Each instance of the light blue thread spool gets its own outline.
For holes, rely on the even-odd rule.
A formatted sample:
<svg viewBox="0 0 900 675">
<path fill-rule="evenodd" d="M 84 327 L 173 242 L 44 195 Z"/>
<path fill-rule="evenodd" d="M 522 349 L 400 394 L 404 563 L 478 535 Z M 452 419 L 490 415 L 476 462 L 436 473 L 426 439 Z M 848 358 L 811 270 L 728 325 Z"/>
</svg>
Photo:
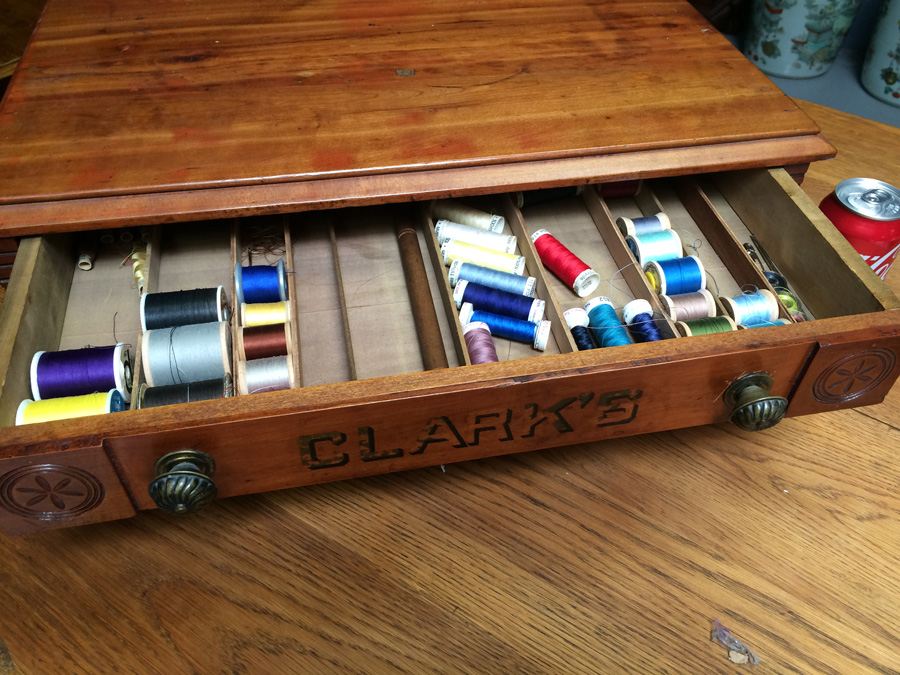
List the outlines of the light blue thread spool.
<svg viewBox="0 0 900 675">
<path fill-rule="evenodd" d="M 684 250 L 679 236 L 674 230 L 662 230 L 655 232 L 651 232 L 646 234 L 626 237 L 626 243 L 641 267 L 646 266 L 649 262 L 671 260 L 682 257 Z"/>
<path fill-rule="evenodd" d="M 616 223 L 623 236 L 640 236 L 651 233 L 666 230 L 671 230 L 671 222 L 667 215 L 661 212 L 652 216 L 645 216 L 634 218 L 621 217 L 617 218 Z"/>
<path fill-rule="evenodd" d="M 455 287 L 460 280 L 468 281 L 499 290 L 535 298 L 536 292 L 536 278 L 508 273 L 473 264 L 460 261 L 454 261 L 449 268 L 448 276 L 451 287 Z"/>
<path fill-rule="evenodd" d="M 778 300 L 774 293 L 766 289 L 761 289 L 751 293 L 744 293 L 733 298 L 725 297 L 721 298 L 722 302 L 729 314 L 736 324 L 743 326 L 773 322 L 779 317 L 779 307 Z"/>
</svg>

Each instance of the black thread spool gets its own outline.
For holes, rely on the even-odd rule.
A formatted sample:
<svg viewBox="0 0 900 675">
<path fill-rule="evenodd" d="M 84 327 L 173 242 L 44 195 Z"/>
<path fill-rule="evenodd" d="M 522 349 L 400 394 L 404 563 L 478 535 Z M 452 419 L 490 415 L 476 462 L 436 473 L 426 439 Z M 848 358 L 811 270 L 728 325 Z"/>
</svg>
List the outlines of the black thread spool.
<svg viewBox="0 0 900 675">
<path fill-rule="evenodd" d="M 233 396 L 232 378 L 228 374 L 224 378 L 208 380 L 190 383 L 150 387 L 145 384 L 142 385 L 138 402 L 138 408 L 149 408 L 206 400 L 218 399 Z"/>
<path fill-rule="evenodd" d="M 141 296 L 140 309 L 141 324 L 144 331 L 176 327 L 195 324 L 227 321 L 229 317 L 228 302 L 223 285 L 219 287 L 159 293 L 148 293 Z"/>
</svg>

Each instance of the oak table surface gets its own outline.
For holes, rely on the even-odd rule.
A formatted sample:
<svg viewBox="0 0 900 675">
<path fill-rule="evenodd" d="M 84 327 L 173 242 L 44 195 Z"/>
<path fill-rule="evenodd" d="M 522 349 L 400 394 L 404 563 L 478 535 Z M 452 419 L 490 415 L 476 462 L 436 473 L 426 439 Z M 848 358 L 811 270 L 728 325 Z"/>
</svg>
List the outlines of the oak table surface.
<svg viewBox="0 0 900 675">
<path fill-rule="evenodd" d="M 879 406 L 787 420 L 771 431 L 750 434 L 726 425 L 691 429 L 380 477 L 217 502 L 197 516 L 182 518 L 154 512 L 124 521 L 2 541 L 0 611 L 0 669 L 33 673 L 119 670 L 128 672 L 433 671 L 603 671 L 620 670 L 699 672 L 734 670 L 725 649 L 709 640 L 710 620 L 719 619 L 755 651 L 762 662 L 755 672 L 900 670 L 900 468 L 900 388 L 896 390 Z M 817 106 L 802 104 L 840 151 L 838 159 L 811 166 L 805 187 L 817 201 L 842 177 L 871 174 L 895 181 L 900 177 L 900 131 Z M 247 448 L 247 462 L 266 448 Z M 900 291 L 900 272 L 888 279 Z"/>
</svg>

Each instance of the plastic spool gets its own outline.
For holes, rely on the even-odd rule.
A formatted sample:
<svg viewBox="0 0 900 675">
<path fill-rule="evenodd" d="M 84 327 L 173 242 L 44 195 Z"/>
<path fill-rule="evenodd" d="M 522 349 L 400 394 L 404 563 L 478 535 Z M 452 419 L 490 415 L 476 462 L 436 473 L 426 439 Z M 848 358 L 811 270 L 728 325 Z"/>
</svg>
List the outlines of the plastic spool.
<svg viewBox="0 0 900 675">
<path fill-rule="evenodd" d="M 626 244 L 642 268 L 651 262 L 671 260 L 681 258 L 683 254 L 683 247 L 679 234 L 672 230 L 664 230 L 643 235 L 626 236 Z"/>
<path fill-rule="evenodd" d="M 536 278 L 504 272 L 457 260 L 451 263 L 448 273 L 448 279 L 451 287 L 455 287 L 459 280 L 469 281 L 493 288 L 530 297 L 536 297 Z"/>
<path fill-rule="evenodd" d="M 457 240 L 449 240 L 440 246 L 444 264 L 449 266 L 452 262 L 458 260 L 500 271 L 518 275 L 522 275 L 525 270 L 525 258 L 518 255 L 505 253 L 485 248 Z"/>
<path fill-rule="evenodd" d="M 512 294 L 494 289 L 487 289 L 489 293 L 496 296 L 490 299 L 498 301 L 487 304 L 477 304 L 471 300 L 465 299 L 466 291 L 472 283 L 472 288 L 486 288 L 465 280 L 457 283 L 454 289 L 453 297 L 458 309 L 466 302 L 470 302 L 474 308 L 497 314 L 501 314 L 528 321 L 532 323 L 537 323 L 544 319 L 546 302 L 540 299 L 531 299 L 529 308 L 525 311 L 524 306 L 529 299 L 525 296 Z M 517 303 L 523 306 L 522 312 L 517 313 L 508 308 L 503 312 L 499 306 L 504 300 L 508 301 L 523 300 L 525 301 Z"/>
<path fill-rule="evenodd" d="M 133 375 L 131 357 L 130 346 L 123 343 L 116 343 L 113 352 L 113 373 L 115 388 L 123 397 L 126 402 L 130 401 Z M 30 375 L 31 389 L 33 400 L 38 401 L 45 399 L 40 390 L 39 374 L 41 357 L 49 352 L 43 351 L 38 351 L 33 356 L 30 366 Z M 80 394 L 97 393 L 93 391 L 82 391 Z M 62 350 L 68 352 L 76 352 L 82 350 Z"/>
<path fill-rule="evenodd" d="M 596 343 L 601 347 L 621 346 L 625 344 L 633 344 L 633 340 L 626 327 L 619 318 L 613 302 L 607 297 L 600 296 L 592 299 L 585 303 L 584 307 L 589 319 L 589 327 Z M 615 325 L 602 326 L 595 323 L 597 319 L 591 316 L 597 308 L 603 306 L 608 306 L 611 310 L 610 319 L 615 321 Z M 615 339 L 616 344 L 610 344 L 609 338 Z"/>
<path fill-rule="evenodd" d="M 726 297 L 719 298 L 729 315 L 737 325 L 741 325 L 768 322 L 774 322 L 779 316 L 779 305 L 777 296 L 767 289 L 759 289 L 755 294 L 745 294 L 736 298 Z M 749 307 L 741 302 L 741 297 L 755 300 L 756 308 L 766 312 L 764 316 L 752 315 Z"/>
<path fill-rule="evenodd" d="M 660 295 L 675 295 L 696 292 L 706 287 L 707 279 L 705 270 L 698 256 L 688 256 L 684 258 L 679 258 L 674 261 L 654 261 L 649 263 L 643 268 L 649 283 L 655 292 Z M 675 261 L 686 261 L 693 260 L 696 264 L 692 273 L 696 273 L 697 277 L 691 285 L 697 288 L 676 288 L 669 292 L 673 283 L 667 280 L 665 269 L 669 264 L 683 267 L 686 263 Z"/>
<path fill-rule="evenodd" d="M 703 288 L 693 293 L 674 295 L 660 295 L 659 300 L 667 316 L 674 321 L 683 321 L 716 316 L 717 308 L 714 296 L 707 289 Z M 690 311 L 700 306 L 700 302 L 705 302 L 705 311 L 701 314 Z M 696 302 L 691 301 L 688 306 L 688 298 L 696 298 Z"/>
<path fill-rule="evenodd" d="M 550 271 L 571 288 L 578 297 L 587 297 L 597 289 L 601 282 L 599 275 L 586 263 L 579 258 L 549 232 L 545 229 L 538 229 L 531 235 L 531 239 L 536 248 L 543 263 Z M 568 253 L 571 259 L 562 263 L 557 270 L 553 268 L 557 267 L 552 258 L 545 259 L 546 253 L 542 253 L 537 244 L 538 240 L 543 238 L 547 241 L 551 241 L 560 247 L 561 252 Z M 574 269 L 583 267 L 582 271 L 578 272 L 573 278 L 572 273 L 567 270 L 569 265 Z"/>
<path fill-rule="evenodd" d="M 442 219 L 435 224 L 435 235 L 441 245 L 448 240 L 456 240 L 507 253 L 515 253 L 517 246 L 517 238 L 512 235 L 497 233 L 479 228 Z"/>
<path fill-rule="evenodd" d="M 141 295 L 139 308 L 142 331 L 154 330 L 172 327 L 172 325 L 161 325 L 148 328 L 146 310 L 146 304 L 149 298 L 156 298 L 160 296 L 173 296 L 180 293 L 184 293 L 182 290 L 168 293 L 145 293 Z M 216 287 L 217 314 L 215 320 L 219 322 L 230 320 L 230 314 L 227 297 L 225 293 L 224 286 L 220 285 Z M 197 322 L 200 323 L 207 323 L 211 321 L 213 317 L 209 317 L 210 321 Z M 195 291 L 200 292 L 208 289 L 195 289 Z M 177 324 L 180 325 L 191 325 L 189 324 Z"/>
<path fill-rule="evenodd" d="M 701 319 L 691 323 L 698 323 L 713 320 L 720 320 L 724 322 L 722 325 L 725 330 L 717 331 L 715 332 L 728 332 L 737 330 L 737 326 L 731 317 L 725 316 L 718 316 L 705 319 Z M 693 336 L 694 332 L 688 322 L 678 322 L 674 323 L 683 336 L 688 337 Z M 712 333 L 701 333 L 704 334 L 714 334 Z"/>
<path fill-rule="evenodd" d="M 76 418 L 122 411 L 126 409 L 126 402 L 119 391 L 113 389 L 106 392 L 101 392 L 77 396 L 65 397 L 36 401 L 29 399 L 23 400 L 19 405 L 16 412 L 15 422 L 16 426 Z"/>
<path fill-rule="evenodd" d="M 632 236 L 632 237 L 651 232 L 656 232 L 666 230 L 671 230 L 671 222 L 668 216 L 664 213 L 660 212 L 653 216 L 645 216 L 632 219 L 627 217 L 621 217 L 617 218 L 616 223 L 623 237 Z"/>
<path fill-rule="evenodd" d="M 145 332 L 142 337 L 142 358 L 144 378 L 149 386 L 153 387 L 221 378 L 231 373 L 231 333 L 228 322 L 213 322 Z"/>
<path fill-rule="evenodd" d="M 551 322 L 544 320 L 536 324 L 486 312 L 478 311 L 476 316 L 476 311 L 471 303 L 464 303 L 460 309 L 459 316 L 461 325 L 465 326 L 472 322 L 483 322 L 487 324 L 492 334 L 504 338 L 519 341 L 519 337 L 506 332 L 503 328 L 511 322 L 530 325 L 533 335 L 531 342 L 533 348 L 539 351 L 545 350 L 549 340 Z"/>
<path fill-rule="evenodd" d="M 581 307 L 576 307 L 564 311 L 563 317 L 571 333 L 579 351 L 584 351 L 599 348 L 589 328 L 589 318 L 586 310 Z"/>
<path fill-rule="evenodd" d="M 290 320 L 290 303 L 286 302 L 275 302 L 271 303 L 255 303 L 251 304 L 245 303 L 241 304 L 241 325 L 245 327 L 252 327 L 288 323 Z"/>
<path fill-rule="evenodd" d="M 473 365 L 494 362 L 498 362 L 499 360 L 489 326 L 483 322 L 469 322 L 463 329 L 463 334 L 466 345 L 467 352 Z"/>
<path fill-rule="evenodd" d="M 440 219 L 444 219 L 498 233 L 503 231 L 505 227 L 505 219 L 501 216 L 484 212 L 454 200 L 442 200 L 433 202 L 432 213 Z"/>
<path fill-rule="evenodd" d="M 277 263 L 274 267 L 277 275 L 278 291 L 281 302 L 288 300 L 288 288 L 285 264 L 283 259 L 279 259 Z M 236 300 L 238 305 L 244 304 L 245 300 L 243 290 L 243 272 L 244 268 L 239 261 L 235 266 L 235 290 Z M 260 265 L 255 267 L 272 267 Z"/>
</svg>

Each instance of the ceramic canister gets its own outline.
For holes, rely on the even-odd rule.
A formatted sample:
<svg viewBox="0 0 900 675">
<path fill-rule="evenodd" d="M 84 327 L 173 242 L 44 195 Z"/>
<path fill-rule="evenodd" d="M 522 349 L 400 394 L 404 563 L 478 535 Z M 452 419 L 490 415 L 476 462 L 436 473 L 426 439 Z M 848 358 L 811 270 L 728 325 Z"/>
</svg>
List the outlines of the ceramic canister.
<svg viewBox="0 0 900 675">
<path fill-rule="evenodd" d="M 868 49 L 862 72 L 861 80 L 864 87 L 874 96 L 895 106 L 900 107 L 900 0 L 884 0 L 881 9 L 876 27 Z"/>
<path fill-rule="evenodd" d="M 744 40 L 743 51 L 761 70 L 772 75 L 793 78 L 807 78 L 824 74 L 832 64 L 855 15 L 860 0 L 753 0 L 753 14 Z"/>
</svg>

